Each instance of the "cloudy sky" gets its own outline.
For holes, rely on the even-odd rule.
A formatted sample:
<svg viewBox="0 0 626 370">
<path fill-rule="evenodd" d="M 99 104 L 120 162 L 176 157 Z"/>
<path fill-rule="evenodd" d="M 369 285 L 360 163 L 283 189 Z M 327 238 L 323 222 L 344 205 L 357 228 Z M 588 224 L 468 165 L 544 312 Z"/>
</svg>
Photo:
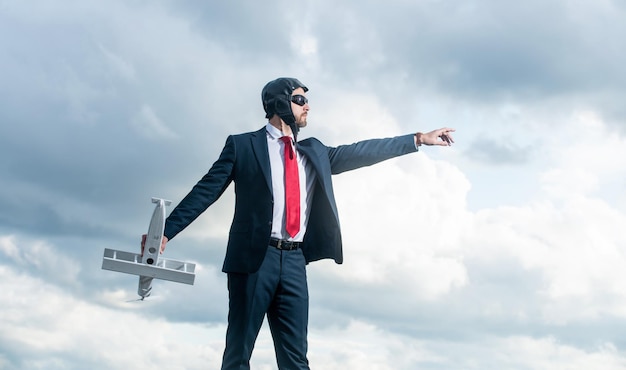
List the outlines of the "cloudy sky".
<svg viewBox="0 0 626 370">
<path fill-rule="evenodd" d="M 153 209 L 153 195 L 178 203 L 217 158 L 228 134 L 256 130 L 265 124 L 259 93 L 265 82 L 280 76 L 295 76 L 311 88 L 309 125 L 299 137 L 314 136 L 332 146 L 374 137 L 386 137 L 447 126 L 457 128 L 454 147 L 422 147 L 421 152 L 334 177 L 343 231 L 345 263 L 316 262 L 308 268 L 311 302 L 309 358 L 313 369 L 371 369 L 375 370 L 434 369 L 626 369 L 626 118 L 626 4 L 617 0 L 533 0 L 518 2 L 494 0 L 282 1 L 22 1 L 0 0 L 0 369 L 218 369 L 223 349 L 227 306 L 226 276 L 220 271 L 233 207 L 232 189 L 169 245 L 165 257 L 198 263 L 195 286 L 155 281 L 153 297 L 136 302 L 137 277 L 101 270 L 103 248 L 137 251 Z M 271 338 L 264 326 L 253 355 L 253 369 L 276 369 Z"/>
</svg>

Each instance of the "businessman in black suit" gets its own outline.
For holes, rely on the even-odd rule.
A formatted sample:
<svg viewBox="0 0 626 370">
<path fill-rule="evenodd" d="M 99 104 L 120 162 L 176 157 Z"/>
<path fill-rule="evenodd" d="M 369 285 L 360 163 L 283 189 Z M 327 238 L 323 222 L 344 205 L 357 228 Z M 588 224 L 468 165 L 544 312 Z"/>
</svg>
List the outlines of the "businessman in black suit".
<svg viewBox="0 0 626 370">
<path fill-rule="evenodd" d="M 392 138 L 368 140 L 330 148 L 314 138 L 297 141 L 298 130 L 306 125 L 310 106 L 306 97 L 307 87 L 295 78 L 279 78 L 268 83 L 262 90 L 262 101 L 269 123 L 258 131 L 229 136 L 219 158 L 167 218 L 162 247 L 192 222 L 221 196 L 230 183 L 234 181 L 236 198 L 234 217 L 230 230 L 223 270 L 228 275 L 229 303 L 228 327 L 222 369 L 248 369 L 253 347 L 264 318 L 267 314 L 279 369 L 309 369 L 307 357 L 308 293 L 305 265 L 310 262 L 331 257 L 339 264 L 343 261 L 341 235 L 331 176 L 337 174 L 417 151 L 420 145 L 452 145 L 451 128 L 442 128 L 426 133 L 411 134 Z"/>
</svg>

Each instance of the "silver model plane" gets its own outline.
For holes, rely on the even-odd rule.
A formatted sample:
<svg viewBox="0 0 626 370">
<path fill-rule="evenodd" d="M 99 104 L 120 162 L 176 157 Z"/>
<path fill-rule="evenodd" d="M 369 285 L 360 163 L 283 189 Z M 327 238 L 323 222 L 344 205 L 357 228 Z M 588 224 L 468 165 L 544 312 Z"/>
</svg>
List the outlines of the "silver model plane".
<svg viewBox="0 0 626 370">
<path fill-rule="evenodd" d="M 165 207 L 171 204 L 170 201 L 158 198 L 152 198 L 152 202 L 157 203 L 150 222 L 143 254 L 139 254 L 105 248 L 103 258 L 102 269 L 126 273 L 135 275 L 139 275 L 138 295 L 143 299 L 151 294 L 153 279 L 160 279 L 193 285 L 195 278 L 195 264 L 191 263 L 167 259 L 160 257 L 160 250 L 165 224 Z"/>
</svg>

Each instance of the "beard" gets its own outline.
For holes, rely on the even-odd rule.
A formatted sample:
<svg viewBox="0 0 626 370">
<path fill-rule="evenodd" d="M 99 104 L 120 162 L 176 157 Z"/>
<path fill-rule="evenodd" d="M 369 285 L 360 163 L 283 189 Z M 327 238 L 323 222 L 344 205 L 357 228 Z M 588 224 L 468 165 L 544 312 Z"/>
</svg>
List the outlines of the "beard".
<svg viewBox="0 0 626 370">
<path fill-rule="evenodd" d="M 296 119 L 296 121 L 295 121 L 298 127 L 306 127 L 307 123 L 307 113 L 301 113 Z"/>
</svg>

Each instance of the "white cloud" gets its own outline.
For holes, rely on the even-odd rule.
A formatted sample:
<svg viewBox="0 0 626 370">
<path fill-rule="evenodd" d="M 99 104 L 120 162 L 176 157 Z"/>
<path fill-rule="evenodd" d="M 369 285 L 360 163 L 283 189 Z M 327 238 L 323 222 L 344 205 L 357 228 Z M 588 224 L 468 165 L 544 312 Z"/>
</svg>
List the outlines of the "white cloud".
<svg viewBox="0 0 626 370">
<path fill-rule="evenodd" d="M 424 153 L 419 153 L 351 173 L 342 174 L 335 177 L 336 193 L 344 237 L 346 268 L 338 269 L 336 273 L 343 277 L 352 280 L 380 284 L 409 292 L 424 299 L 434 299 L 456 287 L 460 288 L 467 283 L 466 269 L 462 261 L 464 253 L 459 242 L 466 228 L 469 215 L 464 210 L 464 198 L 469 188 L 469 183 L 457 169 L 444 162 L 433 161 Z M 439 149 L 427 148 L 424 152 Z"/>
<path fill-rule="evenodd" d="M 0 342 L 8 352 L 0 361 L 5 369 L 32 368 L 61 369 L 100 368 L 113 369 L 166 367 L 171 368 L 200 369 L 219 367 L 223 345 L 224 326 L 207 327 L 201 325 L 169 322 L 158 316 L 146 316 L 141 309 L 142 305 L 159 304 L 153 301 L 137 302 L 134 309 L 113 309 L 90 303 L 73 296 L 58 286 L 29 276 L 3 264 L 0 268 L 0 288 L 3 292 L 2 305 L 3 319 L 0 323 Z M 539 368 L 548 370 L 561 368 L 582 369 L 599 366 L 607 370 L 621 369 L 626 362 L 624 355 L 609 341 L 587 351 L 561 343 L 552 337 L 536 338 L 520 336 L 498 338 L 493 336 L 476 343 L 460 341 L 434 340 L 421 336 L 409 336 L 387 331 L 370 323 L 354 320 L 343 327 L 311 328 L 310 339 L 310 359 L 312 367 L 332 370 L 350 368 L 381 370 L 393 369 L 481 367 L 518 369 Z M 254 369 L 275 369 L 271 339 L 265 326 L 257 343 L 252 362 Z"/>
<path fill-rule="evenodd" d="M 501 353 L 510 358 L 504 363 L 514 368 L 547 369 L 569 369 L 573 370 L 600 369 L 620 369 L 626 367 L 626 358 L 612 343 L 604 343 L 591 350 L 584 350 L 561 343 L 550 337 L 537 339 L 526 337 L 510 337 L 501 342 Z"/>
<path fill-rule="evenodd" d="M 546 146 L 546 150 L 554 162 L 554 167 L 545 172 L 542 179 L 545 190 L 552 196 L 558 198 L 564 197 L 569 198 L 577 194 L 585 195 L 603 191 L 603 186 L 617 178 L 623 178 L 626 172 L 626 139 L 615 129 L 609 126 L 594 111 L 581 111 L 575 113 L 569 122 L 565 125 L 560 125 L 559 130 L 546 132 L 544 139 Z"/>
<path fill-rule="evenodd" d="M 44 241 L 38 240 L 34 241 L 30 244 L 22 245 L 18 245 L 14 236 L 2 236 L 0 239 L 0 252 L 6 256 L 12 264 L 20 267 L 26 270 L 37 271 L 54 282 L 64 284 L 77 284 L 77 277 L 81 269 L 80 264 L 77 260 L 67 257 L 60 251 L 49 245 Z"/>
<path fill-rule="evenodd" d="M 162 318 L 142 315 L 140 309 L 110 309 L 75 297 L 57 285 L 21 272 L 3 263 L 0 267 L 0 283 L 3 319 L 0 323 L 0 342 L 7 353 L 4 358 L 6 369 L 28 368 L 65 369 L 99 368 L 114 369 L 167 367 L 171 368 L 204 369 L 208 366 L 217 368 L 221 359 L 223 327 L 207 328 L 197 325 L 169 323 Z M 136 304 L 152 304 L 147 301 Z M 59 273 L 63 269 L 57 265 Z"/>
<path fill-rule="evenodd" d="M 622 369 L 626 364 L 626 357 L 612 343 L 603 343 L 589 350 L 584 350 L 562 343 L 551 337 L 534 338 L 529 336 L 489 337 L 475 343 L 463 341 L 431 340 L 392 334 L 367 323 L 352 321 L 344 328 L 333 327 L 323 331 L 311 333 L 311 346 L 318 349 L 311 357 L 311 368 L 336 369 L 402 370 L 429 368 L 436 369 L 540 369 L 544 370 L 601 368 L 608 370 Z M 328 342 L 327 338 L 334 338 L 332 342 Z"/>
<path fill-rule="evenodd" d="M 616 37 L 624 28 L 624 13 L 614 1 L 540 4 L 541 15 L 525 4 L 515 13 L 495 1 L 467 7 L 454 2 L 399 2 L 379 8 L 371 2 L 339 6 L 329 15 L 325 3 L 308 4 L 305 13 L 287 12 L 279 1 L 242 9 L 210 3 L 131 5 L 121 2 L 57 4 L 8 2 L 0 6 L 0 33 L 3 94 L 9 100 L 0 119 L 13 124 L 0 126 L 0 167 L 6 187 L 0 202 L 3 235 L 31 235 L 0 237 L 0 368 L 218 368 L 223 344 L 227 288 L 217 266 L 227 232 L 232 213 L 232 191 L 184 233 L 197 256 L 213 258 L 194 286 L 169 295 L 170 286 L 159 284 L 159 295 L 145 302 L 125 302 L 135 290 L 120 290 L 101 272 L 93 245 L 117 244 L 137 221 L 128 197 L 166 187 L 176 203 L 216 158 L 227 133 L 247 131 L 263 125 L 259 91 L 265 81 L 280 75 L 294 75 L 309 85 L 312 110 L 309 126 L 300 134 L 315 136 L 332 145 L 432 128 L 444 122 L 457 128 L 457 144 L 451 148 L 421 147 L 421 152 L 334 178 L 344 237 L 345 265 L 318 262 L 309 266 L 311 293 L 310 359 L 315 368 L 403 369 L 470 368 L 543 369 L 621 369 L 626 367 L 620 329 L 626 317 L 625 254 L 626 197 L 625 193 L 626 141 L 618 129 L 623 97 L 623 52 Z M 271 338 L 264 327 L 253 356 L 254 369 L 275 369 Z M 466 155 L 482 142 L 471 137 L 486 139 L 483 155 L 509 157 L 474 161 Z M 164 176 L 146 183 L 143 162 L 151 162 Z M 129 126 L 144 137 L 168 141 L 167 147 L 127 135 Z M 289 22 L 267 22 L 265 11 L 283 19 L 293 16 Z M 80 243 L 54 244 L 58 237 L 81 238 Z M 171 248 L 186 259 L 185 242 Z M 556 9 L 569 10 L 557 19 L 550 13 Z M 102 148 L 93 138 L 96 134 L 105 139 Z M 607 113 L 619 118 L 609 126 Z"/>
</svg>

